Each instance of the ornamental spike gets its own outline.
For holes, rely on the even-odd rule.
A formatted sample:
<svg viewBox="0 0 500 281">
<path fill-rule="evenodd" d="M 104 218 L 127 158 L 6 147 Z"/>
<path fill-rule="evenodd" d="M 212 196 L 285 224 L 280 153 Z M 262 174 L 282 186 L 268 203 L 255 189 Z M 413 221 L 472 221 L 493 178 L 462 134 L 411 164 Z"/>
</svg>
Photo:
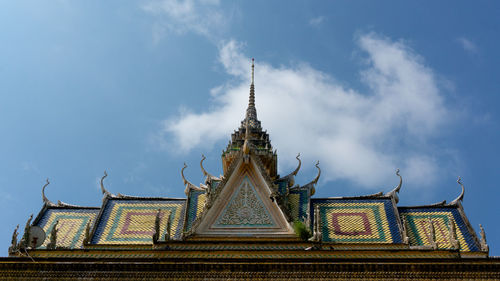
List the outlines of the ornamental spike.
<svg viewBox="0 0 500 281">
<path fill-rule="evenodd" d="M 100 181 L 101 190 L 102 194 L 106 196 L 113 197 L 114 195 L 112 194 L 104 187 L 103 182 L 104 180 L 108 175 L 106 171 L 105 169 L 104 174 L 101 178 Z"/>
<path fill-rule="evenodd" d="M 399 199 L 398 194 L 402 186 L 402 177 L 399 172 L 400 172 L 399 168 L 397 169 L 396 170 L 396 174 L 400 179 L 398 186 L 397 186 L 392 190 L 390 192 L 386 193 L 386 196 L 393 197 L 394 197 L 396 203 L 400 202 L 399 201 Z"/>
<path fill-rule="evenodd" d="M 480 234 L 481 238 L 480 239 L 480 243 L 481 251 L 488 252 L 489 250 L 489 246 L 487 244 L 485 231 L 482 225 L 480 224 L 479 223 L 480 230 Z"/>
<path fill-rule="evenodd" d="M 298 161 L 298 165 L 297 167 L 291 174 L 295 176 L 297 175 L 301 167 L 300 153 L 298 153 L 298 156 L 297 154 L 296 158 Z"/>
<path fill-rule="evenodd" d="M 45 205 L 50 206 L 55 206 L 55 204 L 48 199 L 45 194 L 45 189 L 50 183 L 48 178 L 46 179 L 46 183 L 42 188 L 42 199 Z"/>
<path fill-rule="evenodd" d="M 460 195 L 454 200 L 449 204 L 451 205 L 456 205 L 459 201 L 463 201 L 465 190 L 465 189 L 460 176 L 459 176 L 457 180 L 457 182 L 461 187 L 462 190 L 461 191 Z"/>
<path fill-rule="evenodd" d="M 316 184 L 317 184 L 317 183 L 319 180 L 321 174 L 321 170 L 319 166 L 319 162 L 320 164 L 319 159 L 315 165 L 315 166 L 318 170 L 318 173 L 316 177 L 311 183 Z"/>
<path fill-rule="evenodd" d="M 182 169 L 181 170 L 181 175 L 183 180 L 184 186 L 185 184 L 185 189 L 184 191 L 187 197 L 189 194 L 189 190 L 191 189 L 200 190 L 204 190 L 201 188 L 197 187 L 186 179 L 184 175 L 184 171 L 187 166 L 185 162 L 184 165 Z"/>
</svg>

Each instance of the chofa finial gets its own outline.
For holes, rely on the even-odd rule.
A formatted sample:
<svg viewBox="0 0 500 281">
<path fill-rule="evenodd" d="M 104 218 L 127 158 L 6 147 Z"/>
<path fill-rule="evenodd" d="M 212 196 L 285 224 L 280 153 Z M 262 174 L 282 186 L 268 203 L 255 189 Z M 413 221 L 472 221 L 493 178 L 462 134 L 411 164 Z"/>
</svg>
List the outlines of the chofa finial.
<svg viewBox="0 0 500 281">
<path fill-rule="evenodd" d="M 206 177 L 210 175 L 204 168 L 203 165 L 203 163 L 206 158 L 204 154 L 202 154 L 202 158 L 200 162 L 200 165 L 203 175 Z"/>
<path fill-rule="evenodd" d="M 312 183 L 317 184 L 317 183 L 319 179 L 321 174 L 321 170 L 319 166 L 319 162 L 320 164 L 319 159 L 315 165 L 315 166 L 318 170 L 318 173 L 316 177 L 312 182 Z"/>
<path fill-rule="evenodd" d="M 45 205 L 50 206 L 55 206 L 57 205 L 53 203 L 46 197 L 45 193 L 45 189 L 50 183 L 48 178 L 47 177 L 46 182 L 42 188 L 42 199 Z"/>
<path fill-rule="evenodd" d="M 318 174 L 317 175 L 312 181 L 305 185 L 303 186 L 310 189 L 310 196 L 314 195 L 315 191 L 315 186 L 317 183 L 319 179 L 321 174 L 321 170 L 319 166 L 319 159 L 315 165 L 315 166 L 318 170 Z"/>
<path fill-rule="evenodd" d="M 298 161 L 298 165 L 297 167 L 291 174 L 295 176 L 297 175 L 301 167 L 300 153 L 298 153 L 298 156 L 297 154 L 296 158 Z"/>
<path fill-rule="evenodd" d="M 449 204 L 451 205 L 456 205 L 459 201 L 463 201 L 465 190 L 464 185 L 463 185 L 461 177 L 459 176 L 457 180 L 457 182 L 461 187 L 462 190 L 459 196 L 454 200 Z"/>
<path fill-rule="evenodd" d="M 203 163 L 206 158 L 202 153 L 202 158 L 200 162 L 200 166 L 203 174 L 206 178 L 206 183 L 212 180 L 217 179 L 215 180 L 220 180 L 220 179 L 214 176 L 208 172 L 207 172 L 203 166 Z"/>
<path fill-rule="evenodd" d="M 397 169 L 396 170 L 396 174 L 400 179 L 398 186 L 397 186 L 392 190 L 390 192 L 386 193 L 386 196 L 393 197 L 396 203 L 400 202 L 399 201 L 399 199 L 398 194 L 402 186 L 402 175 L 401 177 L 399 168 Z"/>
<path fill-rule="evenodd" d="M 106 189 L 103 184 L 104 179 L 108 176 L 107 172 L 105 171 L 104 170 L 104 175 L 101 177 L 100 182 L 101 190 L 103 195 L 112 197 L 113 195 L 108 191 Z"/>
<path fill-rule="evenodd" d="M 181 170 L 181 174 L 185 188 L 184 193 L 185 191 L 186 196 L 189 196 L 189 190 L 191 189 L 200 190 L 204 190 L 201 188 L 197 187 L 186 179 L 184 175 L 184 171 L 187 166 L 185 162 L 184 165 L 182 169 Z"/>
</svg>

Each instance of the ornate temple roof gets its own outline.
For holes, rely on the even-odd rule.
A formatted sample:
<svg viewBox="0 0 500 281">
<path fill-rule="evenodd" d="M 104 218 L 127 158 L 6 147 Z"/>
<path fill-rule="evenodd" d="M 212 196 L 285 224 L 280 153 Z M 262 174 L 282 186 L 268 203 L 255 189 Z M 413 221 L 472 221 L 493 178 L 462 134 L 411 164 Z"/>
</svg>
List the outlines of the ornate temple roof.
<svg viewBox="0 0 500 281">
<path fill-rule="evenodd" d="M 221 156 L 224 175 L 216 178 L 203 168 L 204 155 L 199 165 L 206 180 L 197 187 L 184 177 L 185 164 L 180 173 L 187 198 L 152 198 L 117 195 L 111 194 L 104 186 L 103 181 L 107 174 L 101 179 L 102 203 L 101 207 L 86 207 L 74 206 L 59 202 L 55 204 L 46 198 L 44 191 L 48 183 L 42 188 L 43 208 L 33 222 L 28 221 L 23 237 L 19 243 L 14 240 L 9 251 L 12 256 L 21 256 L 29 252 L 29 256 L 116 257 L 160 257 L 182 258 L 188 255 L 208 258 L 220 255 L 229 258 L 255 257 L 259 255 L 271 258 L 295 258 L 299 257 L 320 258 L 355 256 L 363 254 L 360 250 L 373 251 L 364 254 L 392 258 L 413 256 L 423 258 L 474 256 L 487 258 L 488 252 L 484 231 L 478 236 L 468 221 L 461 203 L 464 197 L 464 187 L 459 179 L 462 192 L 452 203 L 410 207 L 398 206 L 398 194 L 404 182 L 398 170 L 399 184 L 392 191 L 363 196 L 320 198 L 313 197 L 321 172 L 319 161 L 316 165 L 319 174 L 309 182 L 300 185 L 294 181 L 302 163 L 298 154 L 298 167 L 288 175 L 281 177 L 277 174 L 277 155 L 271 144 L 270 138 L 258 119 L 255 105 L 254 64 L 252 59 L 252 76 L 247 110 L 239 128 L 232 135 L 228 145 Z M 48 237 L 40 246 L 34 247 L 31 243 L 30 228 L 40 227 Z"/>
</svg>

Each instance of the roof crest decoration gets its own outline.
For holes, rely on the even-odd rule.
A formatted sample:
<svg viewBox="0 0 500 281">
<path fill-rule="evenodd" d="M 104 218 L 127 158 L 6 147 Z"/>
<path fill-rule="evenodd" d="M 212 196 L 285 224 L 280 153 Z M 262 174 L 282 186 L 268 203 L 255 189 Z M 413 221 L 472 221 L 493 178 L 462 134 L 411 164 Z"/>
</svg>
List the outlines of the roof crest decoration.
<svg viewBox="0 0 500 281">
<path fill-rule="evenodd" d="M 321 174 L 321 170 L 319 166 L 319 159 L 315 165 L 315 166 L 318 170 L 318 173 L 316 177 L 312 181 L 305 185 L 303 186 L 311 189 L 311 191 L 310 196 L 314 195 L 315 191 L 315 186 L 317 183 L 319 179 Z"/>
<path fill-rule="evenodd" d="M 206 186 L 200 184 L 201 187 L 198 187 L 193 184 L 186 179 L 184 175 L 184 171 L 187 166 L 185 162 L 184 165 L 182 169 L 181 170 L 181 174 L 185 188 L 184 193 L 185 191 L 186 196 L 188 196 L 189 192 L 190 189 L 199 190 L 205 190 L 206 188 Z"/>
<path fill-rule="evenodd" d="M 385 196 L 392 197 L 394 197 L 396 203 L 400 202 L 399 201 L 399 199 L 398 194 L 402 186 L 402 177 L 399 172 L 400 172 L 399 168 L 397 169 L 396 170 L 396 174 L 400 179 L 398 186 L 397 186 L 392 190 L 389 192 L 385 194 Z"/>
<path fill-rule="evenodd" d="M 203 163 L 206 158 L 204 154 L 202 154 L 202 158 L 200 162 L 200 166 L 203 174 L 206 178 L 206 180 L 210 181 L 211 180 L 220 180 L 220 178 L 214 176 L 206 171 L 203 166 Z"/>
<path fill-rule="evenodd" d="M 42 199 L 45 205 L 50 206 L 56 206 L 56 204 L 55 204 L 48 199 L 45 194 L 45 189 L 50 183 L 48 177 L 46 180 L 46 185 L 45 183 L 43 187 L 42 188 Z"/>
<path fill-rule="evenodd" d="M 295 179 L 294 178 L 298 173 L 301 167 L 300 153 L 297 154 L 296 158 L 298 161 L 298 165 L 296 169 L 292 172 L 286 176 L 283 177 L 278 180 L 284 180 L 288 181 L 288 187 L 292 187 L 295 183 Z"/>
<path fill-rule="evenodd" d="M 465 189 L 460 176 L 459 176 L 457 180 L 457 183 L 461 186 L 461 190 L 462 189 L 460 194 L 456 199 L 449 203 L 449 205 L 454 205 L 458 204 L 459 201 L 463 201 L 465 190 Z"/>
<path fill-rule="evenodd" d="M 104 179 L 108 176 L 107 171 L 106 173 L 106 169 L 104 172 L 104 176 L 102 177 L 101 178 L 100 183 L 102 194 L 104 194 L 107 198 L 108 196 L 111 197 L 115 197 L 114 195 L 107 190 L 106 189 L 103 184 Z"/>
<path fill-rule="evenodd" d="M 42 188 L 42 198 L 45 206 L 52 207 L 79 207 L 79 206 L 66 203 L 59 200 L 57 202 L 57 204 L 56 204 L 52 202 L 46 197 L 45 193 L 45 189 L 50 183 L 47 177 L 46 182 L 46 183 Z"/>
<path fill-rule="evenodd" d="M 300 153 L 298 153 L 298 156 L 297 154 L 296 158 L 298 161 L 299 162 L 297 167 L 291 174 L 295 176 L 297 175 L 301 167 Z"/>
</svg>

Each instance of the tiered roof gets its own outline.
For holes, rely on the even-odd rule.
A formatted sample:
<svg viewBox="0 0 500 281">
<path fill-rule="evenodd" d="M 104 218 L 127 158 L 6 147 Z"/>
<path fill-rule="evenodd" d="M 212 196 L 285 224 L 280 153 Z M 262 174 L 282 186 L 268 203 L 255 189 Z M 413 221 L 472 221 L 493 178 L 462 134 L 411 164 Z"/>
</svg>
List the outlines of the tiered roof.
<svg viewBox="0 0 500 281">
<path fill-rule="evenodd" d="M 318 175 L 310 182 L 302 185 L 295 183 L 295 177 L 301 168 L 301 161 L 298 154 L 298 168 L 282 178 L 277 173 L 277 155 L 273 150 L 268 133 L 262 130 L 255 106 L 255 93 L 252 61 L 252 80 L 247 111 L 240 127 L 231 136 L 231 140 L 221 156 L 224 174 L 218 178 L 204 170 L 202 157 L 200 165 L 206 181 L 197 187 L 184 177 L 185 164 L 181 172 L 187 198 L 153 198 L 113 195 L 105 189 L 103 181 L 107 174 L 101 179 L 101 187 L 104 198 L 101 207 L 86 207 L 74 206 L 59 202 L 55 204 L 46 198 L 44 192 L 46 185 L 42 188 L 43 208 L 32 223 L 28 222 L 25 231 L 29 232 L 31 227 L 41 227 L 48 236 L 41 246 L 35 248 L 25 241 L 30 238 L 26 234 L 20 243 L 14 240 L 10 250 L 10 255 L 81 257 L 158 257 L 180 258 L 193 257 L 207 258 L 214 257 L 237 258 L 255 257 L 278 258 L 292 258 L 389 257 L 488 257 L 488 250 L 483 230 L 480 239 L 466 218 L 462 204 L 464 189 L 458 198 L 449 204 L 444 202 L 434 205 L 410 207 L 398 206 L 398 195 L 403 181 L 397 170 L 400 182 L 392 191 L 365 196 L 320 198 L 313 197 L 321 172 L 317 162 Z"/>
</svg>

